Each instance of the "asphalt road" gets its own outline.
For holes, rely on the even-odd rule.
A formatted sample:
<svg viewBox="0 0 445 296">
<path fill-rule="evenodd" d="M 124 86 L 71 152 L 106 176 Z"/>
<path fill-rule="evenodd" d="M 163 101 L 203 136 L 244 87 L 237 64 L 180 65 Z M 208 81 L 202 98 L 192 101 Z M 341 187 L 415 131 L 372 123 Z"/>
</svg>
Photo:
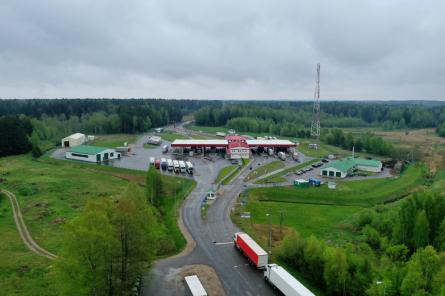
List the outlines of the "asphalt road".
<svg viewBox="0 0 445 296">
<path fill-rule="evenodd" d="M 143 290 L 143 295 L 158 295 L 162 296 L 173 295 L 183 295 L 183 287 L 177 285 L 176 281 L 171 278 L 177 268 L 190 264 L 206 264 L 214 268 L 218 274 L 227 295 L 274 295 L 273 291 L 264 281 L 262 272 L 247 264 L 247 260 L 234 247 L 232 241 L 232 234 L 240 230 L 231 222 L 229 215 L 237 196 L 242 190 L 242 179 L 248 174 L 249 170 L 245 170 L 231 185 L 224 186 L 224 194 L 218 198 L 208 211 L 206 220 L 202 220 L 200 210 L 202 200 L 209 187 L 218 174 L 219 169 L 215 163 L 204 160 L 195 160 L 195 164 L 199 162 L 200 171 L 195 177 L 198 185 L 185 202 L 182 209 L 183 222 L 196 242 L 196 247 L 189 255 L 158 261 L 150 274 L 146 279 Z"/>
</svg>

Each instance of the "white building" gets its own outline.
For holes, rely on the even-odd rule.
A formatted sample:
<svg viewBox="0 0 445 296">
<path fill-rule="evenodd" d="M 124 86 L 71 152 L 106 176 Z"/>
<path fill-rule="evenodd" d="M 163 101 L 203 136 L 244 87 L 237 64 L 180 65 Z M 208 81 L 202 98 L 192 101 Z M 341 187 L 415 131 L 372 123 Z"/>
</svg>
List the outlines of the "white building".
<svg viewBox="0 0 445 296">
<path fill-rule="evenodd" d="M 61 140 L 61 146 L 65 148 L 74 147 L 80 145 L 81 145 L 86 142 L 86 137 L 84 134 L 80 133 L 75 133 Z"/>
<path fill-rule="evenodd" d="M 91 162 L 99 162 L 106 161 L 114 159 L 118 159 L 121 157 L 121 153 L 117 152 L 113 149 L 101 147 L 84 145 L 80 145 L 73 147 L 66 151 L 65 156 L 68 159 L 78 160 L 82 161 Z"/>
</svg>

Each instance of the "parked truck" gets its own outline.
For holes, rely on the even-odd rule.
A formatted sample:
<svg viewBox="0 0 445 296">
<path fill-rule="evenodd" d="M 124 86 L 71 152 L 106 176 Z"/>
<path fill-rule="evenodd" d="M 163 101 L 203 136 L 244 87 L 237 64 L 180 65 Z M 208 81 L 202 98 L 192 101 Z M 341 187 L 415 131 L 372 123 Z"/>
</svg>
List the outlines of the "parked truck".
<svg viewBox="0 0 445 296">
<path fill-rule="evenodd" d="M 173 160 L 174 171 L 175 173 L 179 173 L 180 172 L 180 168 L 179 161 L 177 160 Z"/>
<path fill-rule="evenodd" d="M 168 164 L 166 158 L 161 158 L 161 169 L 163 170 L 167 170 L 168 166 Z"/>
<path fill-rule="evenodd" d="M 180 172 L 182 173 L 186 173 L 186 167 L 185 162 L 181 160 L 180 162 L 179 160 Z"/>
<path fill-rule="evenodd" d="M 278 156 L 281 160 L 285 161 L 286 160 L 286 156 L 285 152 L 280 151 L 279 153 L 278 151 Z"/>
<path fill-rule="evenodd" d="M 267 264 L 265 267 L 264 276 L 265 280 L 269 283 L 275 288 L 279 290 L 280 292 L 286 296 L 316 296 L 284 269 L 276 264 Z"/>
<path fill-rule="evenodd" d="M 267 265 L 268 261 L 268 255 L 249 235 L 241 232 L 236 232 L 233 237 L 235 247 L 239 249 L 248 259 L 256 268 L 263 269 Z"/>
<path fill-rule="evenodd" d="M 188 161 L 184 164 L 186 164 L 186 169 L 187 173 L 192 174 L 193 174 L 194 170 L 193 165 L 190 161 Z"/>
<path fill-rule="evenodd" d="M 206 291 L 202 285 L 201 282 L 197 276 L 198 275 L 190 275 L 192 276 L 188 276 L 184 277 L 186 291 L 185 295 L 190 296 L 206 296 L 208 295 Z"/>
</svg>

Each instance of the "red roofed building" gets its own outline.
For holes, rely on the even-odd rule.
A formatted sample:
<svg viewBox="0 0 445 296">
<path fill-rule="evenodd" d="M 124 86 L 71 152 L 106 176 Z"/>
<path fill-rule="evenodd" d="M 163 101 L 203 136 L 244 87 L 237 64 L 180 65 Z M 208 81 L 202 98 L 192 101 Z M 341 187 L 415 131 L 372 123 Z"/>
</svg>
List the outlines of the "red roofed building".
<svg viewBox="0 0 445 296">
<path fill-rule="evenodd" d="M 249 159 L 250 153 L 250 148 L 246 141 L 246 138 L 238 135 L 229 135 L 225 137 L 228 142 L 227 154 L 229 155 L 230 159 Z"/>
</svg>

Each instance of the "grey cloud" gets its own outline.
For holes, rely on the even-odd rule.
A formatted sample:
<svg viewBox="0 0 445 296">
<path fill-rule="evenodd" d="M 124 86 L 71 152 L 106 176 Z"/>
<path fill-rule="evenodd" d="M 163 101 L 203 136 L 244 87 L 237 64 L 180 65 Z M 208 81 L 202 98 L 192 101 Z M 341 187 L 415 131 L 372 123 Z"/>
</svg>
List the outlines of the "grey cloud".
<svg viewBox="0 0 445 296">
<path fill-rule="evenodd" d="M 322 96 L 326 98 L 347 99 L 351 98 L 390 99 L 444 99 L 445 20 L 442 16 L 445 6 L 441 1 L 406 1 L 398 0 L 376 1 L 290 1 L 238 1 L 174 0 L 170 1 L 64 0 L 6 0 L 0 6 L 0 97 L 135 97 L 248 98 L 276 98 L 297 99 L 310 98 L 313 92 L 315 63 L 322 62 Z"/>
</svg>

